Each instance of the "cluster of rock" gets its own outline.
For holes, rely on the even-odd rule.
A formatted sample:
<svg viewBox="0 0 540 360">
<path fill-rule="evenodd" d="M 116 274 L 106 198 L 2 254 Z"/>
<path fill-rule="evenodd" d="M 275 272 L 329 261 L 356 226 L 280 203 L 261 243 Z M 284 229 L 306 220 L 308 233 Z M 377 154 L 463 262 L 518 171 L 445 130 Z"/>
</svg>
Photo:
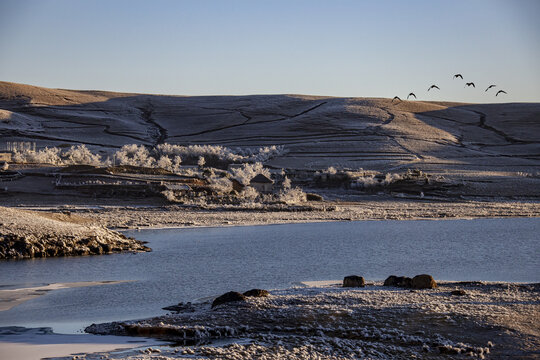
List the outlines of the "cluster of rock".
<svg viewBox="0 0 540 360">
<path fill-rule="evenodd" d="M 146 246 L 142 242 L 115 232 L 111 232 L 108 236 L 99 236 L 93 235 L 85 237 L 81 237 L 70 235 L 64 235 L 58 236 L 49 234 L 42 236 L 11 234 L 0 234 L 0 259 L 20 259 L 71 256 L 95 255 L 134 251 L 139 252 L 152 250 Z"/>
<path fill-rule="evenodd" d="M 391 286 L 407 288 L 418 289 L 430 289 L 437 288 L 437 284 L 431 275 L 423 274 L 419 275 L 415 275 L 412 279 L 408 277 L 402 276 L 399 277 L 394 275 L 389 276 L 385 281 L 383 285 L 386 286 Z"/>
<path fill-rule="evenodd" d="M 399 276 L 392 275 L 387 278 L 384 283 L 384 286 L 390 286 L 406 288 L 419 289 L 430 289 L 437 288 L 437 284 L 431 275 L 422 274 L 416 276 L 412 278 L 403 276 Z M 343 281 L 343 287 L 364 287 L 366 283 L 364 278 L 360 276 L 355 275 L 351 275 L 345 277 Z"/>
</svg>

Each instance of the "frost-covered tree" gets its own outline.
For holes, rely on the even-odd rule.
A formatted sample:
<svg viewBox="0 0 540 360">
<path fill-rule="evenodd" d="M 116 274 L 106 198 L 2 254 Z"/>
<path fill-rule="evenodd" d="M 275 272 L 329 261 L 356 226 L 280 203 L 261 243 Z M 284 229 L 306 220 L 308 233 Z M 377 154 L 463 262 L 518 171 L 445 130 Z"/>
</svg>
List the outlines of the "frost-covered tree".
<svg viewBox="0 0 540 360">
<path fill-rule="evenodd" d="M 206 161 L 204 157 L 202 156 L 200 156 L 197 162 L 197 164 L 199 167 L 203 167 L 206 163 Z"/>
<path fill-rule="evenodd" d="M 159 168 L 165 169 L 170 171 L 173 170 L 173 163 L 169 157 L 165 155 L 164 155 L 160 157 L 156 164 Z"/>
<path fill-rule="evenodd" d="M 174 156 L 172 163 L 172 170 L 173 172 L 177 172 L 179 171 L 181 166 L 182 160 L 180 156 L 176 155 L 177 156 Z"/>
<path fill-rule="evenodd" d="M 38 151 L 34 151 L 30 149 L 24 149 L 20 151 L 15 150 L 13 156 L 13 161 L 19 163 L 38 163 L 58 165 L 62 165 L 63 163 L 60 154 L 61 152 L 59 148 L 53 147 L 47 147 L 43 149 Z"/>
<path fill-rule="evenodd" d="M 282 183 L 283 190 L 284 189 L 291 189 L 292 186 L 291 183 L 290 179 L 287 177 L 285 177 Z"/>
</svg>

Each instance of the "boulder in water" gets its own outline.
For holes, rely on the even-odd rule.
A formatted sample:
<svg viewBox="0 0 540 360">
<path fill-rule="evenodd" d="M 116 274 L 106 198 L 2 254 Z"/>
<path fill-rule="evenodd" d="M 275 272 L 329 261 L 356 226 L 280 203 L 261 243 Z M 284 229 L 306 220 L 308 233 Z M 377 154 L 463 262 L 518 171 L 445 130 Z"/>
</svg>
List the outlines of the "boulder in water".
<svg viewBox="0 0 540 360">
<path fill-rule="evenodd" d="M 352 276 L 346 276 L 343 281 L 343 287 L 365 287 L 365 280 L 363 277 L 355 275 L 350 275 Z"/>
</svg>

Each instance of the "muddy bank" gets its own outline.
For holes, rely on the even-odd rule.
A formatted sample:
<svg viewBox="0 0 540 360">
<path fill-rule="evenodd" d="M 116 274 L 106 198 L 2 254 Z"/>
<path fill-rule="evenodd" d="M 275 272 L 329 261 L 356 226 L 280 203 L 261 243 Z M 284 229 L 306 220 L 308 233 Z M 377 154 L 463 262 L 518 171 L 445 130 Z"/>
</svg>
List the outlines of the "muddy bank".
<svg viewBox="0 0 540 360">
<path fill-rule="evenodd" d="M 66 213 L 59 214 L 36 212 L 0 207 L 0 259 L 23 259 L 44 257 L 106 254 L 127 251 L 151 251 L 142 242 L 125 236 L 117 232 L 98 225 L 92 224 L 86 219 Z"/>
</svg>

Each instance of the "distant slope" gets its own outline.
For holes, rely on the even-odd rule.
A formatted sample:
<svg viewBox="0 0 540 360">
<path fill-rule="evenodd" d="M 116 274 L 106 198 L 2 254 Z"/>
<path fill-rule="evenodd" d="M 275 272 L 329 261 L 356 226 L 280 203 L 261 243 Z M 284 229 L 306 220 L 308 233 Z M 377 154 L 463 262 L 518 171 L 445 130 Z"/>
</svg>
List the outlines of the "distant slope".
<svg viewBox="0 0 540 360">
<path fill-rule="evenodd" d="M 83 143 L 106 151 L 131 143 L 152 145 L 165 142 L 180 144 L 218 144 L 231 147 L 246 146 L 284 145 L 289 151 L 284 157 L 272 160 L 271 164 L 277 166 L 303 168 L 323 168 L 332 165 L 369 169 L 390 169 L 398 167 L 413 167 L 442 171 L 446 169 L 477 170 L 483 169 L 540 171 L 540 103 L 482 104 L 469 104 L 411 101 L 398 102 L 389 99 L 320 97 L 299 95 L 205 96 L 176 96 L 114 93 L 102 91 L 81 91 L 52 89 L 4 82 L 0 82 L 0 150 L 6 141 L 36 141 L 38 146 Z"/>
</svg>

